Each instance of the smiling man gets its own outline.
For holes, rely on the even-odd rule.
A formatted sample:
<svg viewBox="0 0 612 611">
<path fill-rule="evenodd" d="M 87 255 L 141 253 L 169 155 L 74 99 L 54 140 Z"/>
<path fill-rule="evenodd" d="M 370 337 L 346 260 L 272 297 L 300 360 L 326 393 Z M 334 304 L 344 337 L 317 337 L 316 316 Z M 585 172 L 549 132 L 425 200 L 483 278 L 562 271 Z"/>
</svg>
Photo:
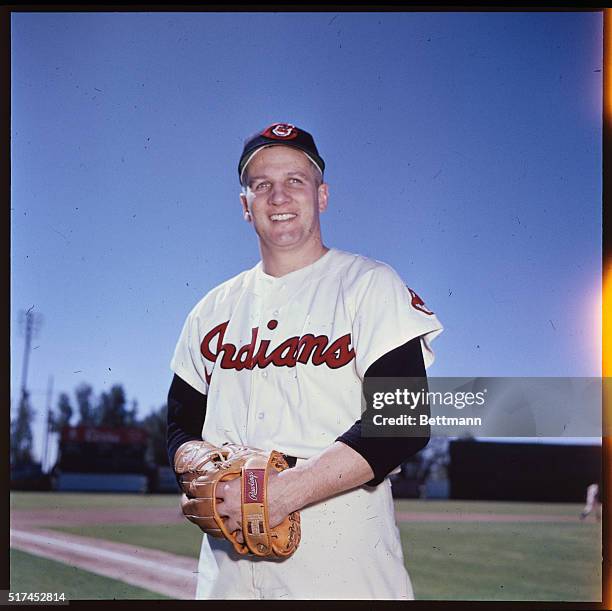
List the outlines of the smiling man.
<svg viewBox="0 0 612 611">
<path fill-rule="evenodd" d="M 249 162 L 244 191 L 241 196 L 245 219 L 253 224 L 259 239 L 262 260 L 266 261 L 267 272 L 274 276 L 284 274 L 314 262 L 329 250 L 322 244 L 319 214 L 327 208 L 328 186 L 322 182 L 321 172 L 305 155 L 296 149 L 285 146 L 268 146 L 256 150 Z"/>
<path fill-rule="evenodd" d="M 281 561 L 237 553 L 229 540 L 204 535 L 200 554 L 197 598 L 364 599 L 410 599 L 414 597 L 394 516 L 390 482 L 385 476 L 428 443 L 425 437 L 372 438 L 361 435 L 362 382 L 369 377 L 425 378 L 425 369 L 433 360 L 430 341 L 443 330 L 436 317 L 388 265 L 323 245 L 319 215 L 328 207 L 329 188 L 324 179 L 325 164 L 310 133 L 290 124 L 276 123 L 246 140 L 238 168 L 242 189 L 240 197 L 244 219 L 255 227 L 262 261 L 209 292 L 188 314 L 171 363 L 174 376 L 168 398 L 168 454 L 175 468 L 198 445 L 220 447 L 227 443 L 282 452 L 291 468 L 270 474 L 266 489 L 270 528 L 277 526 L 299 510 L 301 515 L 301 542 L 294 554 Z M 218 507 L 228 531 L 244 542 L 240 479 L 233 479 L 217 487 Z M 183 496 L 183 508 L 192 521 L 198 506 Z M 200 526 L 209 518 L 201 515 Z"/>
</svg>

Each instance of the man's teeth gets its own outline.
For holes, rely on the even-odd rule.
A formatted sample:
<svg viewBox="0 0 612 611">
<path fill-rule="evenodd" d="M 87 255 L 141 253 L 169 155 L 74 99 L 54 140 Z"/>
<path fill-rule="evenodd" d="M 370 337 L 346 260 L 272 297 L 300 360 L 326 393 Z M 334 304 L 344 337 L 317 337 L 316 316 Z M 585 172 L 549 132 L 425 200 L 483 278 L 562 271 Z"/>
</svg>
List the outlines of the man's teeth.
<svg viewBox="0 0 612 611">
<path fill-rule="evenodd" d="M 286 213 L 284 214 L 275 214 L 270 217 L 272 221 L 285 221 L 296 217 L 298 215 L 290 213 Z"/>
</svg>

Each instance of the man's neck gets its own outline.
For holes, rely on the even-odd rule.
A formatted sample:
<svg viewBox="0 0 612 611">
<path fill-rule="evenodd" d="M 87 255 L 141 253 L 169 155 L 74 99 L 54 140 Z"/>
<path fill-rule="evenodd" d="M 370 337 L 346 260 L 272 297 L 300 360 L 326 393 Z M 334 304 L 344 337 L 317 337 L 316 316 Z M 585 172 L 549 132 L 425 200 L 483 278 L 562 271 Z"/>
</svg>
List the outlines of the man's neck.
<svg viewBox="0 0 612 611">
<path fill-rule="evenodd" d="M 275 251 L 271 252 L 264 248 L 260 248 L 263 270 L 265 273 L 274 277 L 280 277 L 303 268 L 315 262 L 328 252 L 329 248 L 324 245 L 320 241 L 317 248 L 312 248 L 305 252 L 283 252 Z"/>
</svg>

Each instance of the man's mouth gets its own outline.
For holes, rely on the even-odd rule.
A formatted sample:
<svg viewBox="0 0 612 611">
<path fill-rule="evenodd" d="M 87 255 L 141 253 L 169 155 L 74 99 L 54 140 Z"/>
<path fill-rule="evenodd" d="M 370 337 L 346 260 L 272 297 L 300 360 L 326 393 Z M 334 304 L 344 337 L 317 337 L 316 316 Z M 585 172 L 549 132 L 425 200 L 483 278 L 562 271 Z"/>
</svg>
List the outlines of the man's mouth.
<svg viewBox="0 0 612 611">
<path fill-rule="evenodd" d="M 298 215 L 291 213 L 285 213 L 281 214 L 274 214 L 270 216 L 270 220 L 277 222 L 287 221 L 292 219 L 296 217 Z"/>
</svg>

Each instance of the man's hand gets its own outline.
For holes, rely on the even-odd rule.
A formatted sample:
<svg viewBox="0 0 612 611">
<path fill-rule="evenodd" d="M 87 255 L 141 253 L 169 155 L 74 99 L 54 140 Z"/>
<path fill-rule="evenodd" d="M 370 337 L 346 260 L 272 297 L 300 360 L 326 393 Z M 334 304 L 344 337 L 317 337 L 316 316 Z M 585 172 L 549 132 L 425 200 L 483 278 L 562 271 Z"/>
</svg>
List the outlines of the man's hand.
<svg viewBox="0 0 612 611">
<path fill-rule="evenodd" d="M 372 479 L 374 475 L 370 466 L 360 454 L 341 442 L 337 442 L 318 455 L 290 469 L 280 472 L 270 472 L 267 490 L 270 528 L 282 523 L 291 512 L 299 510 L 305 506 L 325 499 L 352 488 L 359 486 Z M 237 540 L 243 542 L 241 527 L 241 500 L 240 479 L 222 483 L 217 489 L 218 511 L 225 520 L 228 528 L 231 532 L 238 530 Z"/>
<path fill-rule="evenodd" d="M 275 451 L 268 453 L 259 449 L 230 444 L 217 447 L 203 441 L 195 440 L 181 445 L 175 456 L 174 465 L 183 493 L 181 504 L 183 514 L 210 536 L 227 539 L 241 556 L 250 553 L 257 556 L 286 558 L 294 553 L 300 542 L 300 516 L 298 511 L 288 513 L 283 510 L 282 496 L 274 484 L 278 474 L 289 467 L 282 453 Z M 278 499 L 279 506 L 273 510 L 270 506 L 269 490 L 274 489 L 273 500 Z"/>
<path fill-rule="evenodd" d="M 183 495 L 182 504 L 183 512 L 189 520 L 197 524 L 208 534 L 230 540 L 239 554 L 251 553 L 262 556 L 288 557 L 298 548 L 300 536 L 300 522 L 299 509 L 353 488 L 359 487 L 373 478 L 373 472 L 368 462 L 357 452 L 342 442 L 336 442 L 321 453 L 289 469 L 279 452 L 273 452 L 269 455 L 246 448 L 228 445 L 218 449 L 203 442 L 186 442 L 195 445 L 193 449 L 185 443 L 179 459 L 175 459 L 175 471 L 181 475 L 183 491 L 189 493 L 190 499 Z M 254 478 L 249 494 L 254 495 L 248 503 L 243 504 L 241 497 L 241 471 L 245 463 L 250 474 L 261 471 L 266 460 L 268 478 L 264 503 L 267 508 L 268 524 L 262 533 L 258 530 L 260 506 L 256 475 L 248 475 Z M 245 545 L 242 530 L 242 511 L 248 508 L 245 518 L 254 528 L 247 533 L 248 541 Z M 212 486 L 216 486 L 215 500 L 206 494 Z M 269 538 L 268 529 L 280 528 Z"/>
<path fill-rule="evenodd" d="M 361 486 L 373 478 L 374 474 L 369 464 L 360 454 L 344 443 L 337 441 L 317 455 L 291 468 L 275 474 L 274 479 L 270 478 L 268 490 L 271 523 L 279 523 L 290 513 L 311 504 L 324 500 L 347 490 Z"/>
<path fill-rule="evenodd" d="M 220 483 L 217 487 L 217 508 L 219 515 L 223 518 L 227 528 L 231 532 L 238 531 L 237 535 L 237 539 L 240 543 L 244 543 L 244 539 L 242 535 L 242 518 L 241 495 L 241 479 L 237 478 L 227 482 Z"/>
<path fill-rule="evenodd" d="M 225 523 L 230 532 L 238 531 L 237 538 L 240 543 L 244 542 L 242 534 L 242 524 L 240 479 L 235 479 L 228 482 L 224 482 L 217 487 L 217 508 L 220 516 L 224 518 Z M 269 517 L 270 528 L 274 528 L 283 522 L 290 512 L 286 510 L 286 505 L 283 498 L 287 487 L 287 482 L 283 482 L 277 472 L 269 472 L 267 491 L 268 495 Z"/>
<path fill-rule="evenodd" d="M 291 512 L 288 508 L 286 501 L 287 484 L 287 480 L 282 478 L 282 474 L 291 470 L 290 468 L 283 472 L 270 472 L 268 482 L 268 488 L 267 490 L 269 502 L 268 508 L 269 512 L 269 521 L 272 528 L 279 525 L 288 517 Z"/>
</svg>

